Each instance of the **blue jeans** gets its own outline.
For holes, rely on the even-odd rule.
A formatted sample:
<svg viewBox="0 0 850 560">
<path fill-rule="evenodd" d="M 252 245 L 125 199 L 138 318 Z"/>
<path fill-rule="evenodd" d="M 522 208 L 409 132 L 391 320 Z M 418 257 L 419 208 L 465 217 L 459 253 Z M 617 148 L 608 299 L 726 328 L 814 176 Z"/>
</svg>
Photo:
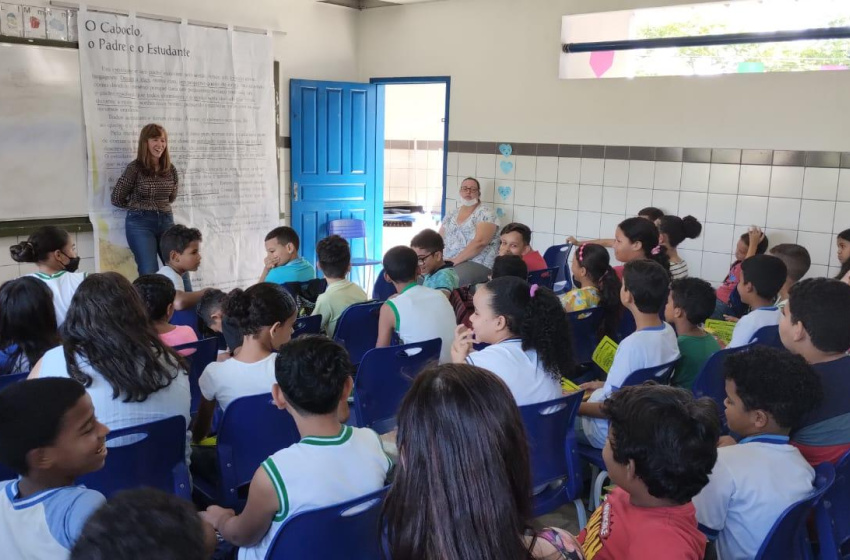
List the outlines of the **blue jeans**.
<svg viewBox="0 0 850 560">
<path fill-rule="evenodd" d="M 163 233 L 174 224 L 173 214 L 162 212 L 142 210 L 131 210 L 126 214 L 125 229 L 127 241 L 135 259 L 139 275 L 156 273 L 159 268 L 158 256 L 161 258 L 160 239 Z M 183 275 L 184 291 L 191 291 L 191 284 L 187 273 Z"/>
</svg>

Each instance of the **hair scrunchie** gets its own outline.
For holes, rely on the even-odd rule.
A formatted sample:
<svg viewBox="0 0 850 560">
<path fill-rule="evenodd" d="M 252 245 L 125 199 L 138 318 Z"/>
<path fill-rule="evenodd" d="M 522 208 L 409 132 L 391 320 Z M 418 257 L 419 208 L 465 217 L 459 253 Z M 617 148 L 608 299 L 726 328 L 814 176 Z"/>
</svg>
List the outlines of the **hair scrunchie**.
<svg viewBox="0 0 850 560">
<path fill-rule="evenodd" d="M 530 288 L 530 296 L 532 299 L 535 295 L 539 287 L 539 285 L 537 284 L 532 284 Z"/>
</svg>

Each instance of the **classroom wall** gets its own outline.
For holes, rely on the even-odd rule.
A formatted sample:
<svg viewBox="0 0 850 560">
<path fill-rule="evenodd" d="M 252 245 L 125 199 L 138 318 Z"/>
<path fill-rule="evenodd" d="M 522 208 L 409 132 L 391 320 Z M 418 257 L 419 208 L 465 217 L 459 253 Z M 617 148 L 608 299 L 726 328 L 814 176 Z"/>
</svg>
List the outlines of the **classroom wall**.
<svg viewBox="0 0 850 560">
<path fill-rule="evenodd" d="M 833 233 L 850 225 L 850 153 L 850 120 L 845 93 L 850 90 L 850 72 L 834 72 L 561 81 L 558 76 L 561 17 L 568 14 L 692 3 L 684 0 L 451 0 L 440 2 L 362 12 L 358 40 L 358 70 L 361 81 L 376 76 L 448 75 L 452 77 L 446 208 L 454 208 L 459 181 L 470 174 L 482 179 L 483 199 L 496 207 L 503 223 L 516 219 L 533 227 L 535 245 L 542 250 L 572 234 L 582 239 L 613 236 L 617 222 L 652 203 L 671 213 L 692 214 L 704 223 L 703 237 L 681 246 L 693 272 L 716 283 L 725 277 L 734 249 L 735 238 L 752 223 L 763 227 L 774 242 L 798 242 L 808 247 L 814 259 L 812 274 L 827 274 L 835 265 Z M 504 142 L 516 148 L 507 159 L 497 149 Z"/>
</svg>

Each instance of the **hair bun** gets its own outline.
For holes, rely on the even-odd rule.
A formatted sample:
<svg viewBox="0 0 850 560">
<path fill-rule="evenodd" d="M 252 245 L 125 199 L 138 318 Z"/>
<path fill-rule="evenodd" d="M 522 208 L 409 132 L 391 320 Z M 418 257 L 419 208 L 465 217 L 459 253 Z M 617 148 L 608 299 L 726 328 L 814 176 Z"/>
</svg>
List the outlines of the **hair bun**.
<svg viewBox="0 0 850 560">
<path fill-rule="evenodd" d="M 686 237 L 690 239 L 694 239 L 698 237 L 701 233 L 702 229 L 702 224 L 693 216 L 689 215 L 682 218 L 682 223 L 684 231 Z"/>
<path fill-rule="evenodd" d="M 25 241 L 18 244 L 10 246 L 10 254 L 13 260 L 17 262 L 24 262 L 28 263 L 32 262 L 36 262 L 34 245 L 30 241 Z"/>
<path fill-rule="evenodd" d="M 236 288 L 226 295 L 223 301 L 222 310 L 224 314 L 241 324 L 247 321 L 250 316 L 251 298 L 243 289 Z"/>
</svg>

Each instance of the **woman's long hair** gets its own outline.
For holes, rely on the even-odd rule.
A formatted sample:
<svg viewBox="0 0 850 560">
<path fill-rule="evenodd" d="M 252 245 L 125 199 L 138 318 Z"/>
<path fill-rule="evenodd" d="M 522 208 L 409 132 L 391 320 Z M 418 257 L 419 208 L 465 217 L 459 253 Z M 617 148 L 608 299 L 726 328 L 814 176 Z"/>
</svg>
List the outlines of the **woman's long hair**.
<svg viewBox="0 0 850 560">
<path fill-rule="evenodd" d="M 386 526 L 390 557 L 394 560 L 529 560 L 534 544 L 523 537 L 531 532 L 532 508 L 532 489 L 527 440 L 518 407 L 506 385 L 491 372 L 466 364 L 445 364 L 428 368 L 417 376 L 399 408 L 397 441 L 401 462 L 382 510 L 382 526 Z"/>
<path fill-rule="evenodd" d="M 7 368 L 0 368 L 0 374 L 17 373 L 14 369 L 22 357 L 26 357 L 30 370 L 48 350 L 60 344 L 52 293 L 45 283 L 35 278 L 25 276 L 4 283 L 0 289 L 0 352 L 15 345 L 17 349 L 10 354 Z"/>
<path fill-rule="evenodd" d="M 69 376 L 89 387 L 93 378 L 82 370 L 78 358 L 104 377 L 113 389 L 113 398 L 123 397 L 124 402 L 143 402 L 153 393 L 170 385 L 185 363 L 172 349 L 161 342 L 140 298 L 130 282 L 118 273 L 108 272 L 89 275 L 80 285 L 73 297 L 65 321 L 60 329 Z"/>
<path fill-rule="evenodd" d="M 654 261 L 662 265 L 665 270 L 669 271 L 670 265 L 670 259 L 667 253 L 667 248 L 660 244 L 660 233 L 655 223 L 645 218 L 636 217 L 626 219 L 622 222 L 618 226 L 628 240 L 632 243 L 640 242 L 642 250 L 646 259 Z"/>
<path fill-rule="evenodd" d="M 167 142 L 167 132 L 163 126 L 152 123 L 144 126 L 140 133 L 138 145 L 137 159 L 141 164 L 147 174 L 152 174 L 165 175 L 170 172 L 172 165 L 169 152 L 168 143 L 166 143 L 166 147 L 158 162 L 148 149 L 148 139 L 165 137 Z M 157 169 L 157 162 L 159 165 Z"/>
</svg>

